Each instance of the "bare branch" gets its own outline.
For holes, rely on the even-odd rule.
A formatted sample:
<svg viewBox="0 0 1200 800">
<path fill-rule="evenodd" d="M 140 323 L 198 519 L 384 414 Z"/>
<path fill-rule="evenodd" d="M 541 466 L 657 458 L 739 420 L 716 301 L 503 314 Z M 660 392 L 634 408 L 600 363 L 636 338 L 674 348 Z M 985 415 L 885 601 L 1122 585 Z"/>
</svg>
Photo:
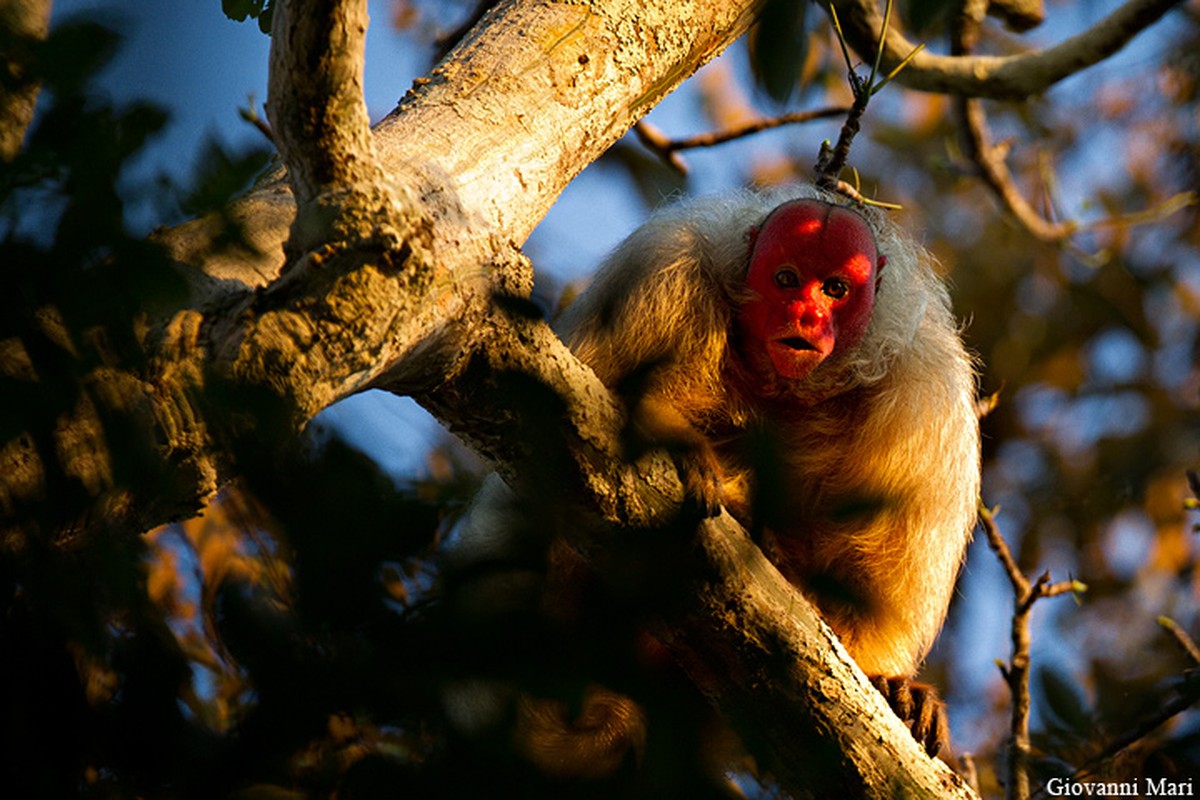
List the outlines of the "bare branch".
<svg viewBox="0 0 1200 800">
<path fill-rule="evenodd" d="M 300 206 L 324 191 L 382 180 L 383 173 L 376 159 L 362 87 L 367 18 L 364 0 L 311 0 L 307 2 L 280 2 L 274 13 L 267 112 L 289 173 L 288 178 Z"/>
<path fill-rule="evenodd" d="M 689 172 L 686 163 L 677 153 L 678 147 L 674 147 L 672 142 L 662 130 L 643 119 L 634 126 L 633 131 L 644 147 L 656 154 L 668 165 L 684 176 Z"/>
<path fill-rule="evenodd" d="M 810 604 L 792 588 L 727 513 L 702 524 L 695 547 L 702 582 L 690 596 L 693 602 L 681 619 L 656 632 L 705 693 L 732 721 L 752 720 L 753 739 L 769 743 L 774 754 L 793 753 L 801 740 L 807 756 L 764 764 L 795 797 L 964 798 L 977 797 L 965 781 L 939 760 L 929 758 L 842 648 Z M 798 731 L 821 731 L 821 737 L 795 738 Z M 769 682 L 776 690 L 765 694 L 761 687 Z"/>
<path fill-rule="evenodd" d="M 971 161 L 986 184 L 1020 225 L 1033 236 L 1043 242 L 1054 244 L 1063 243 L 1084 227 L 1072 220 L 1055 221 L 1050 218 L 1051 205 L 1048 197 L 1044 197 L 1045 212 L 1039 212 L 1027 201 L 1019 189 L 1006 163 L 1008 147 L 993 145 L 985 109 L 980 99 L 957 95 L 954 106 L 955 114 L 958 119 L 966 156 Z M 968 0 L 963 6 L 952 35 L 952 51 L 956 56 L 965 57 L 971 54 L 979 39 L 982 23 L 989 6 L 984 0 Z M 1193 193 L 1185 193 L 1171 198 L 1159 208 L 1100 222 L 1088 227 L 1122 223 L 1133 224 L 1143 221 L 1156 221 L 1177 209 L 1196 202 Z"/>
<path fill-rule="evenodd" d="M 966 155 L 977 167 L 983 180 L 1018 222 L 1034 237 L 1047 243 L 1057 243 L 1069 238 L 1079 230 L 1078 225 L 1074 221 L 1053 222 L 1040 215 L 1025 199 L 1017 187 L 1005 161 L 1006 148 L 996 146 L 992 144 L 985 111 L 980 100 L 971 98 L 958 97 L 955 105 L 964 137 Z"/>
<path fill-rule="evenodd" d="M 1049 573 L 1044 573 L 1032 584 L 1019 568 L 995 521 L 995 512 L 981 504 L 979 514 L 989 545 L 999 559 L 1014 589 L 1014 609 L 1010 632 L 1012 647 L 1011 659 L 1008 665 L 1001 665 L 1001 671 L 1009 688 L 1013 703 L 1006 766 L 1006 795 L 1009 800 L 1027 800 L 1031 794 L 1026 764 L 1030 753 L 1029 720 L 1031 703 L 1029 685 L 1031 667 L 1029 619 L 1033 606 L 1039 599 L 1065 593 L 1087 591 L 1085 585 L 1074 580 L 1051 584 Z"/>
<path fill-rule="evenodd" d="M 255 107 L 255 102 L 253 96 L 251 96 L 246 107 L 239 109 L 238 113 L 242 119 L 250 124 L 269 142 L 273 145 L 275 144 L 274 134 L 266 120 L 260 115 Z"/>
<path fill-rule="evenodd" d="M 980 517 L 989 545 L 1000 561 L 1019 599 L 1026 596 L 1030 589 L 1029 583 L 1017 564 L 995 521 L 995 517 L 999 509 L 989 509 L 981 504 L 980 511 Z"/>
<path fill-rule="evenodd" d="M 955 100 L 955 110 L 964 143 L 964 151 L 968 159 L 975 165 L 984 181 L 1000 199 L 1018 221 L 1033 235 L 1042 241 L 1056 242 L 1071 236 L 1075 231 L 1074 224 L 1052 224 L 1029 205 L 1016 187 L 1005 160 L 1007 148 L 993 146 L 985 111 L 980 100 L 959 95 Z M 952 33 L 952 54 L 961 57 L 971 56 L 979 40 L 988 4 L 985 0 L 969 0 L 963 4 Z"/>
<path fill-rule="evenodd" d="M 848 112 L 849 108 L 844 105 L 806 111 L 792 112 L 773 117 L 756 120 L 734 127 L 671 141 L 669 146 L 671 150 L 680 150 L 713 146 L 760 132 L 783 126 L 803 123 L 840 116 Z"/>
<path fill-rule="evenodd" d="M 1023 99 L 1042 93 L 1059 81 L 1101 61 L 1119 50 L 1140 32 L 1153 24 L 1183 0 L 1132 0 L 1088 29 L 1044 50 L 1012 56 L 945 56 L 922 51 L 896 79 L 908 88 L 931 92 L 998 99 Z M 834 5 L 842 21 L 847 39 L 858 53 L 873 56 L 878 51 L 882 17 L 876 0 L 835 0 Z M 893 27 L 886 37 L 881 67 L 889 71 L 914 50 L 914 44 Z"/>
<path fill-rule="evenodd" d="M 657 127 L 643 119 L 635 125 L 634 131 L 643 145 L 663 158 L 668 164 L 682 173 L 687 173 L 686 164 L 679 158 L 678 151 L 715 146 L 787 125 L 800 124 L 845 115 L 850 108 L 842 105 L 809 111 L 792 112 L 772 117 L 758 119 L 722 130 L 712 131 L 679 139 L 671 139 Z"/>
<path fill-rule="evenodd" d="M 954 103 L 955 114 L 958 119 L 966 156 L 973 164 L 984 182 L 1021 226 L 1038 240 L 1052 244 L 1063 244 L 1081 229 L 1115 225 L 1157 221 L 1179 209 L 1197 202 L 1195 193 L 1182 193 L 1171 198 L 1157 208 L 1125 215 L 1084 226 L 1073 220 L 1055 221 L 1050 218 L 1051 205 L 1048 195 L 1044 197 L 1045 212 L 1039 212 L 1025 199 L 1006 163 L 1008 147 L 993 145 L 983 102 L 976 98 L 957 96 Z M 970 54 L 978 41 L 982 22 L 988 6 L 981 0 L 971 0 L 964 4 L 952 37 L 952 52 L 964 57 Z"/>
</svg>

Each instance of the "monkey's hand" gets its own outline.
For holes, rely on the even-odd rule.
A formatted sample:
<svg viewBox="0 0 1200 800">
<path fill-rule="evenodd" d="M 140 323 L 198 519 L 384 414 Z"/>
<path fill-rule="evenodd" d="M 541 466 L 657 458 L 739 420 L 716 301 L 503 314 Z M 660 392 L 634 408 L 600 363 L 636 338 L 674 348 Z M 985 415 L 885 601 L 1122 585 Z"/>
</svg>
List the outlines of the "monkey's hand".
<svg viewBox="0 0 1200 800">
<path fill-rule="evenodd" d="M 710 442 L 675 406 L 650 392 L 638 399 L 626 435 L 627 450 L 635 457 L 646 450 L 662 448 L 671 454 L 679 471 L 685 494 L 685 503 L 690 503 L 708 518 L 720 515 L 723 502 L 723 471 L 719 460 Z"/>
<path fill-rule="evenodd" d="M 912 681 L 906 677 L 871 676 L 872 683 L 884 696 L 895 713 L 909 728 L 917 742 L 923 746 L 931 757 L 935 757 L 949 746 L 949 728 L 945 705 L 932 685 Z"/>
</svg>

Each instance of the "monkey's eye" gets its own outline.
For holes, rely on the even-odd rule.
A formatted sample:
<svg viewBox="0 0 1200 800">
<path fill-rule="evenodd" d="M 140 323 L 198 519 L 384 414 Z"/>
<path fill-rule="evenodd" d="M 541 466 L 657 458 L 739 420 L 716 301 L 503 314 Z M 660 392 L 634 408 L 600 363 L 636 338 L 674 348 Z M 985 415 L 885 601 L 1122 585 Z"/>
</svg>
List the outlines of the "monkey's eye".
<svg viewBox="0 0 1200 800">
<path fill-rule="evenodd" d="M 842 299 L 849 293 L 850 288 L 846 281 L 840 278 L 828 278 L 822 285 L 822 292 L 833 299 Z"/>
<path fill-rule="evenodd" d="M 790 266 L 784 266 L 777 271 L 774 276 L 774 281 L 779 288 L 795 288 L 799 286 L 800 281 L 797 272 Z"/>
</svg>

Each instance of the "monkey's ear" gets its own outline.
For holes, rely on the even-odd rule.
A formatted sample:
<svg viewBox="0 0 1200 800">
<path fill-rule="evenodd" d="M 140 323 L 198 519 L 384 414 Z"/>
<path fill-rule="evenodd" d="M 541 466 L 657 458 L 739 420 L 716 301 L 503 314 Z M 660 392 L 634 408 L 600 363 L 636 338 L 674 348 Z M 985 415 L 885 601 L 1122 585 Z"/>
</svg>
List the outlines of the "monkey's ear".
<svg viewBox="0 0 1200 800">
<path fill-rule="evenodd" d="M 876 267 L 875 290 L 878 291 L 881 284 L 883 270 L 887 262 L 887 255 L 880 255 L 878 259 Z"/>
<path fill-rule="evenodd" d="M 747 230 L 746 238 L 749 252 L 753 252 L 760 229 L 758 225 L 753 225 Z"/>
</svg>

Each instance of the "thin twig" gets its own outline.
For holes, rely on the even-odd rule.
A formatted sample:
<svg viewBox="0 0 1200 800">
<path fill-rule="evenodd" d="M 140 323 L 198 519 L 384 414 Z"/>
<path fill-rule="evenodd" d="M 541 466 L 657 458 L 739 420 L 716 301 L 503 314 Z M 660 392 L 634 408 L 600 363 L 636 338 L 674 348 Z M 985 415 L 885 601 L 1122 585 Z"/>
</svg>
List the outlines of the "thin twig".
<svg viewBox="0 0 1200 800">
<path fill-rule="evenodd" d="M 1004 566 L 1006 573 L 1016 592 L 1018 597 L 1022 597 L 1029 591 L 1029 584 L 1016 562 L 1007 544 L 1004 540 L 995 521 L 994 517 L 999 509 L 991 510 L 981 505 L 980 516 L 989 545 Z"/>
<path fill-rule="evenodd" d="M 850 186 L 839 178 L 847 163 L 852 143 L 860 129 L 861 121 L 871 97 L 889 83 L 911 60 L 924 46 L 919 45 L 881 80 L 876 81 L 881 62 L 894 0 L 887 0 L 886 7 L 879 39 L 880 43 L 868 77 L 865 81 L 859 77 L 851 60 L 845 37 L 835 8 L 831 3 L 829 7 L 833 26 L 847 66 L 847 75 L 854 101 L 846 114 L 846 119 L 840 131 L 837 143 L 833 146 L 827 141 L 822 143 L 814 169 L 817 186 L 827 191 L 839 193 L 859 203 L 895 209 L 900 206 L 864 198 L 855 187 Z"/>
<path fill-rule="evenodd" d="M 677 148 L 672 147 L 672 141 L 660 129 L 643 119 L 636 123 L 633 129 L 635 134 L 644 147 L 659 155 L 668 165 L 684 175 L 689 172 L 686 163 L 676 152 Z"/>
<path fill-rule="evenodd" d="M 807 111 L 792 112 L 772 117 L 758 119 L 740 125 L 673 140 L 657 127 L 643 119 L 634 126 L 634 132 L 645 147 L 658 155 L 671 166 L 683 174 L 687 174 L 687 165 L 677 153 L 684 150 L 715 146 L 783 126 L 804 123 L 839 116 L 848 112 L 847 106 L 835 106 Z"/>
<path fill-rule="evenodd" d="M 675 151 L 703 147 L 710 147 L 760 132 L 791 124 L 804 123 L 839 116 L 846 113 L 850 109 L 846 106 L 834 106 L 808 111 L 792 112 L 773 117 L 760 119 L 722 130 L 710 132 L 668 142 L 668 150 Z"/>
</svg>

